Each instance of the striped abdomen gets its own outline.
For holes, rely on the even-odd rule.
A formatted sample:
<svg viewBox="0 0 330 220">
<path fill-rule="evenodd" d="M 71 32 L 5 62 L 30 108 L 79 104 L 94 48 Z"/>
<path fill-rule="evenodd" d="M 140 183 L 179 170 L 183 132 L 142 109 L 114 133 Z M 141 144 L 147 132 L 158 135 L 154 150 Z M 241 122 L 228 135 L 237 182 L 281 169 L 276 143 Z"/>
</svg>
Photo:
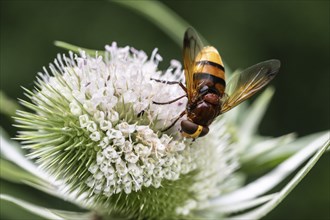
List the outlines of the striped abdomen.
<svg viewBox="0 0 330 220">
<path fill-rule="evenodd" d="M 203 48 L 197 56 L 196 59 L 196 63 L 195 70 L 193 76 L 195 85 L 198 86 L 197 90 L 201 88 L 206 85 L 211 89 L 216 90 L 213 92 L 217 92 L 220 97 L 224 94 L 226 84 L 225 81 L 225 73 L 223 63 L 219 53 L 213 46 L 209 46 Z"/>
</svg>

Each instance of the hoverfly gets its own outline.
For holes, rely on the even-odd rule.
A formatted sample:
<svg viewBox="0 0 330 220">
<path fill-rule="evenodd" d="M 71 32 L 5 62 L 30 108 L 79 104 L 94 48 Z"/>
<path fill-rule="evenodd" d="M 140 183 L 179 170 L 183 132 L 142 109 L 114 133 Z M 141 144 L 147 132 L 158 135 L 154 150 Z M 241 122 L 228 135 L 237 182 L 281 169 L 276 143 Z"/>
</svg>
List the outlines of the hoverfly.
<svg viewBox="0 0 330 220">
<path fill-rule="evenodd" d="M 172 82 L 157 80 L 155 81 L 171 84 L 179 84 L 186 93 L 185 95 L 171 101 L 163 103 L 153 102 L 156 104 L 170 104 L 184 97 L 188 97 L 188 102 L 186 108 L 172 123 L 165 131 L 172 127 L 182 116 L 187 115 L 187 119 L 181 121 L 181 132 L 184 137 L 195 138 L 201 137 L 207 134 L 209 130 L 208 126 L 213 122 L 216 117 L 228 111 L 249 98 L 266 85 L 275 77 L 279 70 L 280 66 L 280 61 L 274 59 L 265 61 L 254 65 L 233 76 L 226 84 L 225 77 L 225 69 L 221 57 L 216 48 L 212 46 L 204 46 L 194 29 L 188 28 L 184 34 L 183 49 L 183 57 L 186 86 L 179 82 Z"/>
</svg>

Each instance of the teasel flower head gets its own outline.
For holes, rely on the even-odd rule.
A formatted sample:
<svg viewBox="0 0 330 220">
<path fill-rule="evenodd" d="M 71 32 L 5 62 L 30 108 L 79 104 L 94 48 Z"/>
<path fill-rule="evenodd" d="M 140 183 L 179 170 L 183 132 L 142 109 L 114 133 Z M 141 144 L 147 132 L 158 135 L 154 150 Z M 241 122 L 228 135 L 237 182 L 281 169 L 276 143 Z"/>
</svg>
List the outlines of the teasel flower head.
<svg viewBox="0 0 330 220">
<path fill-rule="evenodd" d="M 172 60 L 168 69 L 164 71 L 158 70 L 158 64 L 162 59 L 155 48 L 149 59 L 145 52 L 129 47 L 120 48 L 114 43 L 98 54 L 92 50 L 76 50 L 77 47 L 62 42 L 57 44 L 66 48 L 73 48 L 76 54 L 58 55 L 57 59 L 40 73 L 33 91 L 24 89 L 29 101 L 19 100 L 29 110 L 19 110 L 14 118 L 19 131 L 17 138 L 21 143 L 10 141 L 1 129 L 1 178 L 25 184 L 50 195 L 72 203 L 78 206 L 79 211 L 58 210 L 30 203 L 10 194 L 0 194 L 0 199 L 14 203 L 28 211 L 47 219 L 230 219 L 260 219 L 276 207 L 303 178 L 329 147 L 329 132 L 325 131 L 295 140 L 295 134 L 290 134 L 275 138 L 260 136 L 257 132 L 257 128 L 273 93 L 273 89 L 268 88 L 250 105 L 242 104 L 217 119 L 211 124 L 209 134 L 196 140 L 186 139 L 180 135 L 179 121 L 169 130 L 164 131 L 180 114 L 185 108 L 187 100 L 183 99 L 166 105 L 155 104 L 154 102 L 166 102 L 186 94 L 177 84 L 166 84 L 167 80 L 185 83 L 180 62 Z M 274 188 L 299 167 L 310 157 L 312 157 L 280 191 L 276 192 Z M 0 92 L 1 103 L 8 103 L 9 109 L 20 108 Z M 254 180 L 248 176 L 263 173 Z M 22 151 L 22 145 L 26 150 Z"/>
<path fill-rule="evenodd" d="M 179 130 L 180 121 L 168 131 L 162 132 L 185 109 L 186 103 L 185 99 L 166 105 L 156 105 L 152 101 L 165 102 L 183 95 L 184 91 L 177 85 L 169 85 L 153 79 L 159 79 L 165 81 L 184 81 L 180 62 L 172 60 L 169 68 L 163 72 L 158 70 L 158 64 L 162 59 L 155 48 L 149 59 L 145 52 L 129 47 L 120 48 L 114 43 L 110 46 L 106 46 L 103 55 L 88 56 L 83 50 L 79 54 L 59 55 L 53 63 L 39 75 L 34 92 L 24 89 L 31 102 L 21 100 L 21 103 L 34 112 L 18 111 L 17 126 L 22 129 L 17 137 L 30 152 L 29 157 L 37 162 L 43 171 L 56 181 L 56 185 L 64 195 L 75 197 L 75 202 L 88 209 L 94 210 L 101 215 L 118 216 L 128 218 L 169 218 L 179 216 L 188 216 L 205 205 L 206 201 L 236 187 L 233 173 L 239 165 L 231 134 L 228 130 L 224 119 L 218 118 L 213 124 L 207 138 L 201 138 L 194 141 L 181 137 Z"/>
</svg>

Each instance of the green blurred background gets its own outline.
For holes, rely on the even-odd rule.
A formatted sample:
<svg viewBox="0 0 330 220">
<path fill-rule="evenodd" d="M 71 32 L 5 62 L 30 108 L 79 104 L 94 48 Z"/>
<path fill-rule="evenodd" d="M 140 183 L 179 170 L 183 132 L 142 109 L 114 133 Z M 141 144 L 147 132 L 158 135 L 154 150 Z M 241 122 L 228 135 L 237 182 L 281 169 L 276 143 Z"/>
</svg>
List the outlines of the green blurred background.
<svg viewBox="0 0 330 220">
<path fill-rule="evenodd" d="M 162 1 L 199 31 L 213 45 L 217 47 L 226 63 L 231 69 L 244 68 L 261 61 L 273 58 L 281 59 L 282 65 L 280 73 L 272 83 L 276 92 L 260 128 L 261 135 L 278 136 L 293 132 L 301 136 L 328 129 L 330 125 L 329 110 L 330 101 L 329 42 L 329 1 Z M 54 40 L 60 40 L 88 48 L 103 49 L 105 45 L 115 41 L 121 46 L 129 45 L 145 51 L 150 54 L 156 46 L 164 59 L 161 66 L 165 68 L 171 59 L 181 60 L 181 48 L 157 27 L 140 15 L 111 2 L 91 1 L 31 1 L 1 1 L 1 24 L 0 28 L 1 64 L 1 89 L 12 98 L 24 98 L 20 85 L 31 89 L 37 72 L 42 71 L 42 67 L 53 61 L 57 53 L 66 51 L 53 46 Z M 327 153 L 298 186 L 266 219 L 330 219 L 330 176 L 329 171 L 330 157 Z M 1 124 L 13 137 L 15 130 L 9 125 L 13 122 L 2 116 Z M 8 182 L 2 181 L 2 190 L 11 186 Z"/>
</svg>

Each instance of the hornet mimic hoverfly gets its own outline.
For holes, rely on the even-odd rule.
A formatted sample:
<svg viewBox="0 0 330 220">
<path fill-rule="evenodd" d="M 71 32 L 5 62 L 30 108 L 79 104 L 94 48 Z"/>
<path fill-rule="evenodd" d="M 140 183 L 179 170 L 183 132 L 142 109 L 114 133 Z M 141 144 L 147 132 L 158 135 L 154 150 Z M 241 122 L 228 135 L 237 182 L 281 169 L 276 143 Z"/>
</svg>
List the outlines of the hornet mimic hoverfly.
<svg viewBox="0 0 330 220">
<path fill-rule="evenodd" d="M 239 73 L 233 75 L 231 79 L 226 84 L 225 77 L 225 69 L 221 57 L 216 48 L 209 46 L 203 46 L 202 42 L 193 28 L 188 28 L 184 34 L 183 49 L 183 57 L 186 86 L 179 82 L 172 82 L 153 79 L 167 84 L 179 84 L 186 94 L 168 102 L 152 102 L 155 104 L 169 104 L 187 96 L 188 100 L 186 108 L 172 123 L 165 131 L 172 127 L 182 116 L 187 115 L 187 119 L 181 121 L 181 132 L 184 137 L 197 138 L 205 135 L 210 131 L 208 127 L 216 117 L 230 110 L 253 95 L 271 81 L 275 77 L 279 70 L 280 66 L 280 61 L 274 59 L 265 61 L 254 65 L 246 69 Z"/>
</svg>

